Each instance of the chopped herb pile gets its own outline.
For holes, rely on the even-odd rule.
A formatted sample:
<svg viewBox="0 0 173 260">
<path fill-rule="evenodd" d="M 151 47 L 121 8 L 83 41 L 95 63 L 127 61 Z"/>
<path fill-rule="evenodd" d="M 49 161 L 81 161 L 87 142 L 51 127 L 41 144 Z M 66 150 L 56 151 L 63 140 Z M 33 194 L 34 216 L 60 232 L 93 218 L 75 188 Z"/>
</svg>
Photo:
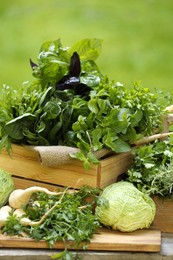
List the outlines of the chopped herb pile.
<svg viewBox="0 0 173 260">
<path fill-rule="evenodd" d="M 127 171 L 127 180 L 135 184 L 138 189 L 151 195 L 159 195 L 165 198 L 171 198 L 173 195 L 173 141 L 171 138 L 166 140 L 160 141 L 155 141 L 154 143 L 138 147 L 133 150 L 134 155 L 135 155 L 134 159 L 134 163 L 132 167 Z"/>
<path fill-rule="evenodd" d="M 10 153 L 11 143 L 33 145 L 61 145 L 77 147 L 81 150 L 72 157 L 83 161 L 85 169 L 89 169 L 90 163 L 99 164 L 94 153 L 103 148 L 107 148 L 117 153 L 130 151 L 134 141 L 145 135 L 146 136 L 152 134 L 155 129 L 160 129 L 162 122 L 161 120 L 162 110 L 157 94 L 151 93 L 149 89 L 143 87 L 138 83 L 134 82 L 133 88 L 128 88 L 120 84 L 110 80 L 100 72 L 100 71 L 94 60 L 99 56 L 101 50 L 102 40 L 94 39 L 83 39 L 71 47 L 63 47 L 60 40 L 44 43 L 41 47 L 37 62 L 30 61 L 33 75 L 36 79 L 31 82 L 26 83 L 16 90 L 8 86 L 4 86 L 2 95 L 0 101 L 0 151 L 4 146 Z"/>
</svg>

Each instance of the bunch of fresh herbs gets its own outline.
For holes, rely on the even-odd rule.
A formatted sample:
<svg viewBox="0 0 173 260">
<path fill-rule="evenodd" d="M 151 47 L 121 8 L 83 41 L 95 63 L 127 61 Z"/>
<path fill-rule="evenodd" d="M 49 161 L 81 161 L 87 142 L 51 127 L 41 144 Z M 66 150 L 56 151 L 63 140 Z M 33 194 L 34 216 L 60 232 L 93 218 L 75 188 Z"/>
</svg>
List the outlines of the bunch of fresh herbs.
<svg viewBox="0 0 173 260">
<path fill-rule="evenodd" d="M 159 97 L 148 89 L 135 82 L 133 88 L 128 88 L 119 83 L 112 82 L 105 76 L 103 76 L 96 65 L 95 60 L 100 54 L 102 41 L 94 38 L 81 40 L 75 44 L 71 48 L 63 47 L 60 40 L 44 43 L 41 47 L 38 57 L 37 63 L 30 60 L 31 67 L 36 80 L 24 84 L 18 92 L 8 86 L 4 86 L 3 93 L 0 102 L 0 149 L 6 147 L 9 153 L 12 143 L 32 145 L 62 145 L 76 147 L 81 151 L 71 156 L 84 162 L 84 167 L 88 169 L 91 163 L 98 164 L 98 161 L 93 153 L 104 148 L 108 148 L 116 153 L 130 151 L 134 141 L 145 135 L 150 135 L 163 124 L 161 120 L 162 108 Z"/>
<path fill-rule="evenodd" d="M 67 259 L 67 254 L 69 259 L 73 259 L 69 257 L 72 255 L 68 250 L 69 248 L 69 240 L 71 243 L 72 247 L 76 249 L 76 250 L 80 249 L 86 250 L 88 242 L 90 244 L 91 239 L 101 225 L 94 213 L 94 206 L 97 201 L 100 190 L 98 189 L 87 186 L 83 186 L 78 192 L 67 192 L 65 188 L 63 195 L 50 196 L 42 192 L 38 192 L 33 194 L 28 204 L 24 209 L 28 218 L 33 221 L 37 221 L 56 204 L 52 211 L 48 214 L 45 219 L 40 225 L 32 226 L 22 226 L 19 220 L 13 212 L 8 218 L 5 225 L 1 231 L 5 234 L 22 236 L 24 235 L 32 238 L 37 241 L 43 240 L 46 241 L 49 247 L 52 248 L 57 241 L 62 241 L 64 244 L 64 250 L 54 256 L 54 258 L 63 259 Z M 61 203 L 57 203 L 58 200 Z"/>
<path fill-rule="evenodd" d="M 131 167 L 127 172 L 127 180 L 135 184 L 138 189 L 151 195 L 159 195 L 165 198 L 169 198 L 173 197 L 173 141 L 170 137 L 169 139 L 160 141 L 156 141 L 150 144 L 137 147 L 133 150 L 134 158 L 134 163 Z"/>
</svg>

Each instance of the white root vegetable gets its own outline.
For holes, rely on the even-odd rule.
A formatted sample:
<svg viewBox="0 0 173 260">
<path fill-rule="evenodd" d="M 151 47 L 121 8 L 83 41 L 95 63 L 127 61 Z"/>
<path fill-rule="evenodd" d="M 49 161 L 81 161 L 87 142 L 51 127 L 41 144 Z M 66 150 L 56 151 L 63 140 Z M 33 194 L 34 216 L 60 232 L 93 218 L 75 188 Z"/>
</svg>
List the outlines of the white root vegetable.
<svg viewBox="0 0 173 260">
<path fill-rule="evenodd" d="M 31 221 L 32 222 L 28 217 L 27 219 L 26 214 L 24 210 L 20 208 L 21 209 L 16 209 L 14 212 L 14 216 L 15 214 L 17 218 L 20 219 L 20 223 L 24 226 L 26 226 L 30 225 Z"/>
<path fill-rule="evenodd" d="M 61 192 L 54 192 L 48 190 L 48 189 L 41 187 L 37 186 L 34 186 L 27 188 L 23 190 L 24 189 L 17 189 L 12 192 L 9 197 L 9 205 L 13 208 L 15 209 L 22 208 L 27 205 L 30 199 L 32 194 L 36 192 L 44 192 L 49 195 L 59 195 L 63 193 Z"/>
<path fill-rule="evenodd" d="M 47 212 L 43 215 L 39 221 L 32 221 L 26 216 L 26 212 L 22 209 L 20 208 L 15 210 L 14 213 L 19 220 L 21 224 L 21 225 L 26 226 L 35 226 L 40 225 L 55 207 L 59 204 L 60 204 L 63 198 L 66 191 L 66 189 L 63 193 L 62 191 L 62 195 L 61 197 Z"/>
<path fill-rule="evenodd" d="M 165 111 L 169 112 L 173 112 L 173 105 L 169 105 L 171 106 L 166 107 Z"/>
<path fill-rule="evenodd" d="M 9 215 L 12 210 L 13 209 L 9 206 L 2 206 L 4 207 L 0 208 L 0 228 L 2 228 L 4 226 L 7 219 Z"/>
<path fill-rule="evenodd" d="M 134 141 L 134 145 L 138 146 L 140 145 L 147 144 L 154 141 L 158 139 L 161 139 L 167 137 L 171 135 L 173 135 L 173 132 L 169 132 L 167 133 L 163 133 L 157 134 L 147 137 L 145 137 L 135 142 Z"/>
</svg>

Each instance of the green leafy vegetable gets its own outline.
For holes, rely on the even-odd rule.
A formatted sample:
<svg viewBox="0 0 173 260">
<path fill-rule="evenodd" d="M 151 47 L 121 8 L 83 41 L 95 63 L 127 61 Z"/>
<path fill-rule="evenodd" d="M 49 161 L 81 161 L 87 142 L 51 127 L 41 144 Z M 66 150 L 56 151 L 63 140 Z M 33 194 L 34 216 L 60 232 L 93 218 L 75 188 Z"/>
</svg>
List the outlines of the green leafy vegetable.
<svg viewBox="0 0 173 260">
<path fill-rule="evenodd" d="M 2 230 L 3 234 L 15 235 L 22 236 L 23 232 L 29 236 L 37 241 L 42 240 L 46 241 L 49 247 L 52 248 L 57 241 L 62 241 L 64 244 L 65 251 L 56 258 L 62 259 L 66 259 L 65 256 L 70 255 L 68 248 L 66 243 L 70 241 L 75 249 L 86 249 L 87 245 L 90 241 L 94 234 L 100 226 L 100 223 L 97 218 L 93 212 L 95 203 L 97 202 L 98 195 L 100 190 L 86 186 L 84 186 L 77 192 L 66 192 L 62 195 L 57 196 L 49 195 L 45 193 L 41 192 L 34 193 L 31 198 L 29 202 L 25 208 L 26 215 L 29 219 L 33 221 L 37 221 L 51 208 L 55 205 L 57 201 L 61 200 L 46 217 L 43 223 L 39 225 L 35 226 L 22 226 L 19 220 L 14 213 L 10 214 Z"/>
<path fill-rule="evenodd" d="M 132 89 L 125 87 L 121 84 L 117 84 L 101 74 L 94 60 L 100 55 L 102 39 L 84 39 L 75 44 L 71 48 L 67 47 L 63 47 L 60 40 L 53 41 L 42 44 L 38 57 L 37 64 L 30 59 L 30 63 L 33 71 L 33 75 L 36 79 L 32 82 L 25 83 L 17 92 L 12 87 L 4 86 L 3 93 L 0 102 L 0 151 L 4 146 L 10 152 L 11 143 L 34 145 L 63 145 L 81 148 L 79 152 L 72 157 L 83 161 L 86 168 L 89 168 L 90 163 L 99 164 L 94 153 L 103 148 L 108 148 L 117 153 L 129 151 L 134 141 L 145 135 L 151 135 L 155 129 L 161 128 L 162 123 L 161 118 L 163 109 L 159 102 L 158 95 L 151 93 L 148 88 L 144 88 L 140 84 L 135 82 Z"/>
<path fill-rule="evenodd" d="M 17 140 L 23 139 L 23 134 L 26 128 L 28 131 L 30 124 L 32 127 L 33 123 L 31 122 L 35 122 L 36 118 L 35 116 L 29 113 L 25 113 L 25 114 L 18 117 L 12 120 L 5 124 L 4 129 L 7 133 L 8 132 L 10 137 Z"/>
<path fill-rule="evenodd" d="M 101 194 L 99 198 L 95 213 L 101 223 L 106 226 L 110 227 L 114 230 L 119 230 L 123 232 L 129 232 L 134 231 L 138 229 L 149 228 L 154 219 L 156 211 L 156 207 L 153 200 L 146 194 L 138 190 L 132 183 L 125 181 L 114 183 L 106 187 Z"/>
<path fill-rule="evenodd" d="M 134 184 L 138 189 L 150 195 L 155 195 L 153 194 L 159 195 L 163 197 L 168 198 L 172 197 L 173 191 L 173 145 L 172 140 L 170 137 L 169 139 L 160 141 L 155 141 L 154 143 L 142 146 L 135 148 L 133 152 L 134 154 L 134 163 L 131 167 L 127 172 L 127 180 Z"/>
<path fill-rule="evenodd" d="M 4 206 L 5 204 L 8 200 L 10 194 L 14 189 L 14 183 L 12 178 L 10 174 L 2 169 L 0 169 L 0 185 L 1 183 L 0 190 L 0 207 Z"/>
<path fill-rule="evenodd" d="M 102 46 L 102 40 L 95 38 L 92 38 L 88 39 L 84 39 L 78 42 L 71 47 L 69 51 L 72 55 L 75 51 L 77 51 L 82 61 L 83 60 L 93 60 L 97 59 L 101 52 Z"/>
</svg>

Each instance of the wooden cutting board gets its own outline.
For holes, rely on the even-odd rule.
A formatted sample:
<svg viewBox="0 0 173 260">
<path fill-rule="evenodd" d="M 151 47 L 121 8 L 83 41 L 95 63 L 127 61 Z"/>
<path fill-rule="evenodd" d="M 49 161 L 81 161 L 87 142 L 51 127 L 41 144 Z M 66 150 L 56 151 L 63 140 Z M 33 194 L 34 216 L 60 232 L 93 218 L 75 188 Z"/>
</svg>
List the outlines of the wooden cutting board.
<svg viewBox="0 0 173 260">
<path fill-rule="evenodd" d="M 102 251 L 126 251 L 149 252 L 159 252 L 161 245 L 161 232 L 157 230 L 140 230 L 133 232 L 128 233 L 124 233 L 107 229 L 102 229 L 96 234 L 95 234 L 90 244 L 88 244 L 87 250 Z M 23 238 L 11 237 L 0 234 L 0 247 L 3 248 L 40 248 L 44 249 L 48 248 L 48 247 L 45 241 L 39 241 L 37 242 L 32 239 L 28 238 Z M 64 244 L 59 241 L 55 243 L 54 249 L 64 249 Z M 76 249 L 70 241 L 67 246 L 71 249 Z"/>
</svg>

